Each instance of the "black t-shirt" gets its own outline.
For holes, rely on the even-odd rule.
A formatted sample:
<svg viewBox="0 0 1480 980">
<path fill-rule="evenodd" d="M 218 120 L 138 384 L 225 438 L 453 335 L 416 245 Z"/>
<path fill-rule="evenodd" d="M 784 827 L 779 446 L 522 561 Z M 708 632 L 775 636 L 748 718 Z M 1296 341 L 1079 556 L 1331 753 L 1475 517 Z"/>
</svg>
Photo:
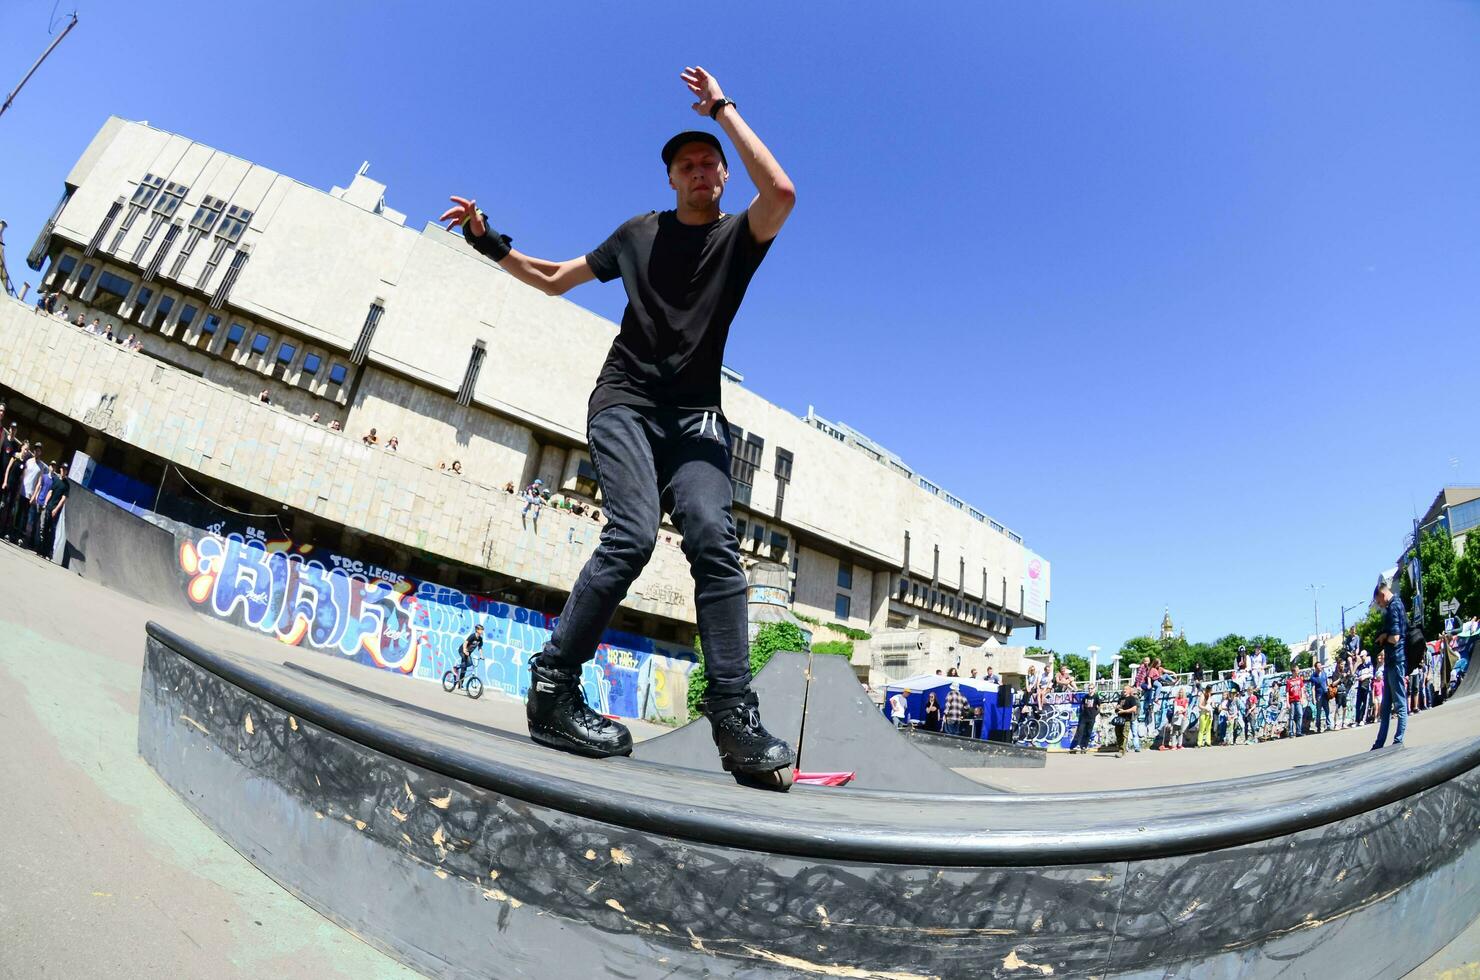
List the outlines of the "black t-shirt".
<svg viewBox="0 0 1480 980">
<path fill-rule="evenodd" d="M 1093 718 L 1098 713 L 1101 703 L 1101 699 L 1098 694 L 1092 692 L 1086 695 L 1081 704 L 1081 719 Z"/>
<path fill-rule="evenodd" d="M 63 504 L 67 497 L 69 489 L 70 481 L 65 478 L 55 478 L 45 504 L 47 511 L 51 511 Z"/>
<path fill-rule="evenodd" d="M 470 657 L 483 647 L 483 638 L 475 632 L 470 633 L 465 640 L 461 652 L 463 656 Z"/>
<path fill-rule="evenodd" d="M 621 277 L 629 299 L 617 334 L 588 403 L 588 418 L 613 405 L 720 411 L 720 368 L 730 326 L 753 275 L 768 251 L 771 243 L 757 244 L 751 234 L 746 210 L 700 226 L 681 224 L 674 211 L 644 213 L 627 221 L 586 258 L 592 272 L 602 283 Z"/>
<path fill-rule="evenodd" d="M 1139 704 L 1139 699 L 1134 695 L 1126 695 L 1121 698 L 1118 705 L 1117 713 L 1119 717 L 1124 718 L 1130 717 L 1127 715 L 1120 715 L 1119 712 L 1124 711 L 1133 710 L 1137 708 Z"/>
</svg>

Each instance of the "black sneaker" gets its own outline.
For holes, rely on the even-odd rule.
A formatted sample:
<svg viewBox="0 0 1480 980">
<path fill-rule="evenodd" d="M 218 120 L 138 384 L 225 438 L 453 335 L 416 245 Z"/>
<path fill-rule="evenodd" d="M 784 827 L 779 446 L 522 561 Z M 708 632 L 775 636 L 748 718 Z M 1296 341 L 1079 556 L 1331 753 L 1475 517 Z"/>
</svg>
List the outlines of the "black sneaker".
<svg viewBox="0 0 1480 980">
<path fill-rule="evenodd" d="M 784 740 L 772 736 L 762 725 L 758 711 L 758 700 L 754 692 L 746 690 L 743 694 L 705 699 L 701 704 L 701 710 L 710 720 L 714 739 L 725 771 L 749 775 L 764 774 L 791 768 L 795 763 L 794 751 Z"/>
<path fill-rule="evenodd" d="M 527 717 L 530 736 L 538 744 L 596 758 L 632 754 L 632 738 L 626 727 L 592 710 L 585 701 L 580 689 L 579 676 L 566 670 L 542 665 L 537 655 L 531 662 L 531 683 L 527 703 Z"/>
</svg>

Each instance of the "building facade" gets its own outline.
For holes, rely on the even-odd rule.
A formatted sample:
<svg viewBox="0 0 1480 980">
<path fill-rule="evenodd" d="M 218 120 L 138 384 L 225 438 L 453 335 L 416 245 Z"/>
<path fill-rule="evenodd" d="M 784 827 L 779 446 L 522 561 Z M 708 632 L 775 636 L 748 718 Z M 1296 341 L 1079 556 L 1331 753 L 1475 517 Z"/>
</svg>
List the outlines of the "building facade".
<svg viewBox="0 0 1480 980">
<path fill-rule="evenodd" d="M 385 188 L 362 173 L 327 193 L 229 154 L 141 123 L 110 117 L 66 178 L 63 194 L 27 259 L 70 311 L 143 341 L 137 354 L 8 300 L 0 310 L 0 385 L 22 414 L 67 449 L 80 449 L 123 478 L 239 508 L 271 508 L 299 540 L 323 540 L 343 551 L 424 568 L 427 575 L 555 612 L 600 532 L 598 521 L 547 506 L 534 522 L 507 490 L 539 478 L 566 498 L 600 509 L 599 490 L 584 442 L 586 401 L 617 327 L 566 300 L 528 289 L 433 222 L 414 229 L 385 202 Z M 1008 528 L 919 474 L 861 434 L 810 411 L 802 418 L 756 395 L 728 370 L 723 403 L 733 434 L 734 519 L 745 559 L 779 561 L 791 567 L 793 609 L 804 617 L 870 632 L 871 643 L 893 630 L 947 631 L 968 649 L 1003 640 L 1015 629 L 1047 626 L 1049 565 Z M 650 565 L 624 603 L 616 627 L 666 640 L 693 636 L 692 584 L 675 529 L 665 522 Z"/>
</svg>

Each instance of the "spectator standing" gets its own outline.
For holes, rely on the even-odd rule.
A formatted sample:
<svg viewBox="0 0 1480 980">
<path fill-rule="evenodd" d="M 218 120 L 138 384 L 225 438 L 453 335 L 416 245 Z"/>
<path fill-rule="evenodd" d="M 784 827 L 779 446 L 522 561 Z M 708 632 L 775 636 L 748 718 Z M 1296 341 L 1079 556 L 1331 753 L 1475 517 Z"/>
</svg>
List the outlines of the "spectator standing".
<svg viewBox="0 0 1480 980">
<path fill-rule="evenodd" d="M 1212 745 L 1212 736 L 1214 721 L 1214 709 L 1211 685 L 1204 685 L 1199 695 L 1198 710 L 1198 723 L 1197 748 L 1208 747 Z"/>
<path fill-rule="evenodd" d="M 1138 704 L 1137 689 L 1134 684 L 1127 684 L 1122 691 L 1122 695 L 1116 707 L 1112 723 L 1115 727 L 1117 738 L 1117 757 L 1121 758 L 1125 756 L 1128 742 L 1139 708 Z"/>
<path fill-rule="evenodd" d="M 395 436 L 390 436 L 386 445 L 386 449 L 391 452 L 398 452 L 398 438 Z"/>
<path fill-rule="evenodd" d="M 28 550 L 39 552 L 42 539 L 45 537 L 46 509 L 48 500 L 54 480 L 54 465 L 38 460 L 38 471 L 34 490 L 31 496 L 25 534 L 22 539 L 23 546 Z"/>
<path fill-rule="evenodd" d="M 1331 729 L 1331 719 L 1328 662 L 1322 659 L 1312 668 L 1311 675 L 1313 690 L 1313 708 L 1314 714 L 1313 723 L 1315 731 L 1319 733 Z"/>
<path fill-rule="evenodd" d="M 964 734 L 962 722 L 969 707 L 967 700 L 961 693 L 959 682 L 953 682 L 946 697 L 943 716 L 945 734 L 960 735 Z"/>
<path fill-rule="evenodd" d="M 8 539 L 12 536 L 23 495 L 24 473 L 31 451 L 29 442 L 23 440 L 6 462 L 4 473 L 0 475 L 0 536 Z"/>
<path fill-rule="evenodd" d="M 334 431 L 337 432 L 342 431 L 342 426 L 339 420 L 335 419 L 330 421 L 329 426 L 330 431 Z"/>
<path fill-rule="evenodd" d="M 1372 699 L 1372 686 L 1374 675 L 1374 668 L 1370 654 L 1364 650 L 1359 654 L 1359 661 L 1355 675 L 1356 691 L 1354 721 L 1354 727 L 1366 724 Z"/>
<path fill-rule="evenodd" d="M 68 464 L 63 464 L 58 467 L 57 474 L 46 502 L 45 529 L 40 545 L 39 552 L 46 560 L 51 560 L 55 550 L 55 529 L 63 511 L 71 485 L 68 479 Z"/>
<path fill-rule="evenodd" d="M 41 467 L 40 457 L 41 447 L 40 443 L 34 443 L 26 457 L 20 472 L 20 496 L 16 503 L 13 521 L 10 531 L 10 536 L 17 544 L 22 544 L 27 540 L 30 524 L 30 507 L 35 495 L 36 486 L 39 480 Z"/>
<path fill-rule="evenodd" d="M 1408 635 L 1408 619 L 1401 600 L 1395 600 L 1389 584 L 1379 583 L 1374 595 L 1383 612 L 1382 626 L 1378 639 L 1383 665 L 1382 681 L 1383 687 L 1378 712 L 1378 730 L 1372 749 L 1382 749 L 1387 739 L 1390 718 L 1395 712 L 1397 717 L 1393 743 L 1395 747 L 1403 744 L 1407 723 L 1405 645 Z"/>
<path fill-rule="evenodd" d="M 1240 735 L 1244 734 L 1244 712 L 1238 698 L 1238 691 L 1230 689 L 1225 695 L 1221 708 L 1223 716 L 1223 737 L 1222 744 L 1229 746 L 1237 745 Z"/>
<path fill-rule="evenodd" d="M 1286 680 L 1285 686 L 1290 710 L 1290 720 L 1287 732 L 1287 737 L 1300 737 L 1303 733 L 1303 715 L 1305 684 L 1304 678 L 1298 669 L 1292 669 Z"/>
<path fill-rule="evenodd" d="M 459 460 L 454 460 L 451 465 L 451 471 L 453 474 L 462 475 L 463 471 Z"/>
<path fill-rule="evenodd" d="M 1082 754 L 1088 751 L 1103 700 L 1092 685 L 1080 703 L 1077 728 L 1069 751 Z"/>
<path fill-rule="evenodd" d="M 1242 693 L 1245 724 L 1246 744 L 1254 744 L 1258 739 L 1259 732 L 1260 700 L 1260 691 L 1252 685 Z"/>
<path fill-rule="evenodd" d="M 375 446 L 379 444 L 379 439 L 376 428 L 372 427 L 362 438 L 362 444 L 369 446 Z"/>
<path fill-rule="evenodd" d="M 910 691 L 906 688 L 903 692 L 898 691 L 889 698 L 890 714 L 891 720 L 896 728 L 903 728 L 907 721 L 908 711 L 907 697 Z"/>
<path fill-rule="evenodd" d="M 938 702 L 935 691 L 930 691 L 927 696 L 927 700 L 924 710 L 925 716 L 924 727 L 927 731 L 938 732 L 942 731 L 941 722 L 941 706 Z"/>
<path fill-rule="evenodd" d="M 1179 687 L 1172 701 L 1170 709 L 1161 728 L 1161 744 L 1158 751 L 1163 751 L 1181 749 L 1187 723 L 1188 700 Z"/>
</svg>

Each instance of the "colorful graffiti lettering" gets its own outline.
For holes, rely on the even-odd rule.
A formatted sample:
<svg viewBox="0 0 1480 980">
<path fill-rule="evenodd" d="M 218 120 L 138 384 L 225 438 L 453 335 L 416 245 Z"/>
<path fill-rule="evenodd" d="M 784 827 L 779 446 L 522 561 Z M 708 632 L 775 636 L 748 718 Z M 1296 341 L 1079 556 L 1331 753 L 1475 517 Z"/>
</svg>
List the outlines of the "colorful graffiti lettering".
<svg viewBox="0 0 1480 980">
<path fill-rule="evenodd" d="M 215 617 L 277 638 L 283 643 L 331 653 L 373 667 L 435 681 L 459 662 L 461 645 L 476 624 L 484 626 L 484 646 L 476 669 L 485 686 L 523 700 L 528 690 L 528 660 L 547 643 L 557 620 L 542 613 L 331 555 L 308 557 L 309 548 L 232 533 L 178 538 L 178 555 L 186 593 L 193 605 Z M 603 713 L 628 717 L 682 717 L 686 713 L 687 677 L 696 660 L 690 649 L 663 646 L 647 638 L 609 630 L 583 674 L 583 690 L 590 704 Z"/>
</svg>

